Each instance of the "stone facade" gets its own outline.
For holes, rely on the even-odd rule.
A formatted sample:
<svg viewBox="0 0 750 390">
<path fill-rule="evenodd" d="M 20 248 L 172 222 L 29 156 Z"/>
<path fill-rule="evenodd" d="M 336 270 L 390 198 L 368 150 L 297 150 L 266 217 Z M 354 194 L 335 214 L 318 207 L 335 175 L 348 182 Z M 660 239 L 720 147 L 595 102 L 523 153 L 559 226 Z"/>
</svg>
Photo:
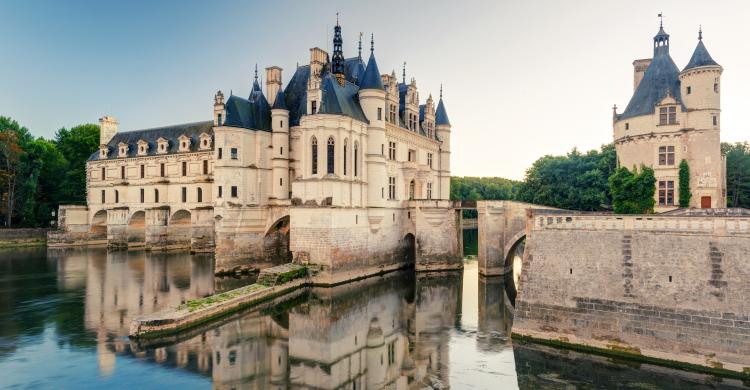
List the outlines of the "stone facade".
<svg viewBox="0 0 750 390">
<path fill-rule="evenodd" d="M 538 211 L 533 213 L 527 229 L 530 233 L 526 246 L 518 292 L 513 332 L 518 334 L 591 346 L 658 358 L 738 371 L 747 370 L 750 365 L 750 305 L 746 298 L 750 293 L 750 288 L 746 281 L 750 275 L 746 255 L 750 250 L 750 221 L 747 217 L 639 216 L 596 215 Z"/>
<path fill-rule="evenodd" d="M 703 43 L 701 32 L 698 44 L 691 60 L 683 70 L 679 71 L 669 55 L 669 36 L 662 28 L 654 39 L 654 58 L 634 61 L 634 94 L 624 113 L 618 114 L 615 106 L 613 117 L 613 134 L 619 165 L 631 169 L 644 165 L 654 169 L 656 178 L 655 203 L 657 212 L 675 209 L 679 204 L 679 163 L 686 159 L 690 170 L 690 182 L 691 198 L 688 207 L 713 208 L 726 207 L 726 162 L 720 151 L 721 75 L 724 69 L 710 57 Z"/>
<path fill-rule="evenodd" d="M 86 223 L 61 223 L 61 230 L 53 234 L 55 243 L 106 242 L 111 248 L 144 247 L 150 250 L 189 248 L 195 252 L 215 250 L 217 271 L 229 271 L 269 261 L 287 261 L 290 257 L 281 253 L 280 246 L 290 244 L 296 262 L 321 265 L 326 272 L 413 264 L 418 224 L 433 233 L 435 221 L 441 221 L 442 240 L 423 235 L 420 259 L 436 264 L 438 257 L 459 268 L 455 213 L 449 201 L 451 127 L 441 95 L 437 105 L 431 95 L 421 106 L 415 79 L 398 81 L 393 74 L 380 74 L 375 59 L 373 41 L 366 66 L 360 48 L 359 56 L 345 59 L 341 50 L 341 26 L 335 26 L 333 59 L 321 48 L 310 48 L 310 64 L 298 67 L 284 89 L 281 68 L 273 66 L 266 69 L 266 95 L 258 81 L 257 68 L 248 99 L 231 94 L 227 99 L 220 90 L 214 95 L 212 121 L 119 133 L 117 119 L 107 116 L 101 118 L 101 148 L 87 162 L 87 196 Z M 420 212 L 414 200 L 442 200 Z M 418 221 L 417 216 L 428 213 L 430 217 Z"/>
</svg>

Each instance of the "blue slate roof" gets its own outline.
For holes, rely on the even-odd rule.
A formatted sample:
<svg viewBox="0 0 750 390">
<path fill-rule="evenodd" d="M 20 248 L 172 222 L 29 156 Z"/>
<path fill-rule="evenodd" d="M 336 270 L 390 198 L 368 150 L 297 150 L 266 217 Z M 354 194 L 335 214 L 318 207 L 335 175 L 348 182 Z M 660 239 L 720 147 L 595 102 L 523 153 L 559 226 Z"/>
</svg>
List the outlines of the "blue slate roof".
<svg viewBox="0 0 750 390">
<path fill-rule="evenodd" d="M 127 157 L 136 157 L 138 149 L 138 142 L 142 140 L 146 141 L 149 146 L 147 153 L 148 156 L 157 155 L 158 138 L 163 138 L 168 140 L 168 154 L 178 153 L 179 149 L 179 137 L 185 135 L 191 139 L 190 151 L 197 151 L 199 147 L 200 136 L 203 132 L 213 137 L 213 121 L 207 121 L 203 122 L 198 122 L 125 132 L 118 132 L 113 137 L 106 145 L 109 150 L 107 159 L 115 159 L 120 158 L 118 145 L 122 142 L 128 144 L 128 152 Z M 88 160 L 91 161 L 100 160 L 100 154 L 98 150 L 90 156 Z"/>
<path fill-rule="evenodd" d="M 226 118 L 224 122 L 224 126 L 237 127 L 256 130 L 267 131 L 271 131 L 271 122 L 270 107 L 262 92 L 254 90 L 251 94 L 251 100 L 244 99 L 235 95 L 230 96 L 226 103 Z"/>
<path fill-rule="evenodd" d="M 435 124 L 438 125 L 450 125 L 450 122 L 445 108 L 444 105 L 442 97 L 439 100 L 436 110 L 435 117 Z"/>
<path fill-rule="evenodd" d="M 384 88 L 382 82 L 380 73 L 373 53 L 371 53 L 370 57 L 367 64 L 364 75 L 360 83 L 360 89 L 378 89 L 383 90 Z"/>
<path fill-rule="evenodd" d="M 618 116 L 618 120 L 644 115 L 649 115 L 654 113 L 655 106 L 668 95 L 674 97 L 677 102 L 681 104 L 681 94 L 680 81 L 678 77 L 679 70 L 664 46 L 656 49 L 654 58 L 644 74 L 643 78 L 637 88 L 624 112 Z"/>
<path fill-rule="evenodd" d="M 355 84 L 358 85 L 360 84 L 360 79 L 364 76 L 365 70 L 365 65 L 360 57 L 354 57 L 345 60 L 345 75 L 346 79 Z"/>
<path fill-rule="evenodd" d="M 286 110 L 288 109 L 286 105 L 284 92 L 280 89 L 276 95 L 272 109 L 282 109 Z"/>
<path fill-rule="evenodd" d="M 299 119 L 306 114 L 307 104 L 307 87 L 310 74 L 310 67 L 308 65 L 298 67 L 284 90 L 285 98 L 286 96 L 285 102 L 290 114 L 289 122 L 291 126 L 299 125 Z"/>
<path fill-rule="evenodd" d="M 357 95 L 359 88 L 354 84 L 348 81 L 344 81 L 344 86 L 340 85 L 331 73 L 324 74 L 321 84 L 322 98 L 319 113 L 324 114 L 334 114 L 345 115 L 366 123 L 369 123 L 361 108 Z"/>
<path fill-rule="evenodd" d="M 719 66 L 719 64 L 714 61 L 708 52 L 701 39 L 699 41 L 690 60 L 687 65 L 683 70 L 684 71 L 686 70 L 704 66 Z"/>
</svg>

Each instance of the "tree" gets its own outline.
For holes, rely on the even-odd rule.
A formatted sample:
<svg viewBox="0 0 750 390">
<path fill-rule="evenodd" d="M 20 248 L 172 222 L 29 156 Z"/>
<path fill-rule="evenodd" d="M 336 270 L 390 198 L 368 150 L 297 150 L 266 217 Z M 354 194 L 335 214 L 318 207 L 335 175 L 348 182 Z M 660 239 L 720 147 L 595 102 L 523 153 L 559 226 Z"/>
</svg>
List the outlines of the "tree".
<svg viewBox="0 0 750 390">
<path fill-rule="evenodd" d="M 737 207 L 750 208 L 750 147 L 747 142 L 739 142 L 734 144 L 724 143 L 721 144 L 722 152 L 726 158 L 727 203 L 728 207 Z"/>
<path fill-rule="evenodd" d="M 689 207 L 690 201 L 692 195 L 690 189 L 690 172 L 689 167 L 687 162 L 684 158 L 679 165 L 679 205 L 681 208 L 685 208 Z"/>
<path fill-rule="evenodd" d="M 23 150 L 19 144 L 18 135 L 11 127 L 0 131 L 0 176 L 3 186 L 2 194 L 5 219 L 5 227 L 11 227 L 15 209 L 16 195 L 18 184 L 18 176 Z M 0 120 L 5 118 L 0 117 Z"/>
<path fill-rule="evenodd" d="M 624 167 L 618 168 L 608 181 L 612 197 L 614 212 L 620 214 L 652 214 L 655 203 L 654 198 L 656 180 L 653 169 L 642 165 L 640 174 L 634 167 L 633 172 Z"/>
<path fill-rule="evenodd" d="M 525 180 L 520 187 L 517 199 L 526 202 L 573 210 L 596 211 L 610 208 L 611 196 L 607 180 L 616 167 L 616 156 L 615 149 L 612 144 L 602 145 L 599 151 L 592 150 L 584 154 L 574 149 L 565 156 L 544 156 L 537 160 L 526 172 Z"/>
<path fill-rule="evenodd" d="M 58 150 L 67 162 L 67 169 L 65 175 L 61 178 L 62 182 L 62 191 L 60 201 L 66 203 L 81 203 L 86 201 L 86 160 L 99 148 L 99 136 L 100 130 L 98 125 L 92 124 L 84 124 L 73 127 L 69 130 L 62 128 L 58 130 L 55 136 L 55 144 Z"/>
</svg>

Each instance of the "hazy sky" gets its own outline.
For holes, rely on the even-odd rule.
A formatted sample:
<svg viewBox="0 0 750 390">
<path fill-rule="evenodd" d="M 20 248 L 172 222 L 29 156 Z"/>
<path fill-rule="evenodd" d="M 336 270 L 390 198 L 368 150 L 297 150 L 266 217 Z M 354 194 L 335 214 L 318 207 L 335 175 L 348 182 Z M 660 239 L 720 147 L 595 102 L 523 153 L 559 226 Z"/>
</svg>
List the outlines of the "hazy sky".
<svg viewBox="0 0 750 390">
<path fill-rule="evenodd" d="M 632 93 L 632 60 L 652 56 L 652 38 L 658 30 L 657 12 L 663 11 L 665 29 L 671 36 L 671 54 L 678 67 L 684 68 L 697 42 L 698 25 L 703 24 L 704 41 L 713 58 L 725 68 L 722 86 L 722 140 L 729 141 L 749 140 L 747 124 L 740 123 L 745 108 L 750 107 L 750 53 L 748 49 L 750 2 L 742 1 L 402 1 L 275 1 L 251 2 L 229 1 L 53 1 L 0 0 L 0 115 L 12 116 L 36 135 L 51 137 L 58 128 L 95 121 L 105 113 L 119 118 L 121 131 L 211 119 L 213 94 L 217 89 L 247 96 L 254 66 L 281 65 L 285 83 L 291 76 L 296 63 L 309 63 L 309 47 L 318 46 L 328 49 L 337 10 L 340 14 L 346 57 L 355 56 L 358 32 L 375 33 L 376 55 L 381 72 L 401 71 L 401 63 L 407 61 L 407 78 L 415 77 L 423 101 L 431 91 L 436 98 L 443 82 L 445 103 L 452 125 L 452 174 L 522 178 L 526 167 L 543 154 L 562 154 L 574 147 L 584 150 L 612 141 L 611 106 L 616 103 L 622 112 Z"/>
</svg>

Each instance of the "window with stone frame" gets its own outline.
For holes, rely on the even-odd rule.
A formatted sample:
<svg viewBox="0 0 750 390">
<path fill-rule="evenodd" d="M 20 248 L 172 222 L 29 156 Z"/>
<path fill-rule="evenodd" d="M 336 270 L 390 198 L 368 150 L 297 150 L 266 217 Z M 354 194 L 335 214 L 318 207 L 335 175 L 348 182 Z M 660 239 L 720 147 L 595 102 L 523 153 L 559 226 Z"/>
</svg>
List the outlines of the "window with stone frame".
<svg viewBox="0 0 750 390">
<path fill-rule="evenodd" d="M 203 160 L 203 174 L 206 175 L 209 173 L 209 164 L 208 160 Z"/>
<path fill-rule="evenodd" d="M 231 186 L 231 197 L 233 198 L 237 198 L 238 196 L 238 190 L 237 186 Z"/>
<path fill-rule="evenodd" d="M 318 171 L 318 148 L 317 139 L 316 137 L 312 137 L 311 142 L 311 173 L 312 175 L 316 175 Z"/>
<path fill-rule="evenodd" d="M 335 142 L 333 137 L 329 137 L 327 143 L 327 174 L 334 174 L 335 168 Z"/>
<path fill-rule="evenodd" d="M 434 167 L 432 165 L 433 158 L 433 154 L 431 153 L 427 153 L 427 164 L 430 168 Z"/>
<path fill-rule="evenodd" d="M 181 165 L 182 176 L 187 176 L 187 162 L 183 161 L 182 160 Z"/>
<path fill-rule="evenodd" d="M 660 107 L 659 112 L 659 125 L 666 125 L 677 124 L 676 115 L 676 106 L 668 106 L 666 107 Z"/>
<path fill-rule="evenodd" d="M 658 162 L 660 166 L 671 166 L 675 164 L 675 146 L 660 146 L 659 149 L 659 162 Z"/>
<path fill-rule="evenodd" d="M 427 190 L 426 188 L 427 194 L 426 192 L 427 199 L 432 199 L 432 182 L 427 182 Z"/>
<path fill-rule="evenodd" d="M 658 185 L 659 191 L 658 189 L 659 206 L 674 206 L 674 181 L 659 181 Z"/>
<path fill-rule="evenodd" d="M 146 165 L 142 164 L 140 166 L 140 178 L 145 178 L 145 166 Z"/>
<path fill-rule="evenodd" d="M 159 202 L 159 191 L 158 189 L 154 189 L 154 202 L 157 203 Z"/>
<path fill-rule="evenodd" d="M 230 148 L 230 158 L 234 160 L 237 160 L 238 158 L 238 149 L 236 148 Z"/>
<path fill-rule="evenodd" d="M 359 170 L 358 163 L 359 165 L 359 151 L 358 144 L 356 141 L 354 144 L 354 151 L 353 149 L 354 155 L 353 168 L 354 172 L 353 172 L 355 177 L 358 176 Z"/>
<path fill-rule="evenodd" d="M 103 167 L 101 169 L 101 178 L 102 180 L 106 180 L 106 169 L 107 168 Z"/>
<path fill-rule="evenodd" d="M 391 160 L 396 160 L 396 144 L 395 142 L 389 141 L 388 144 L 389 144 L 388 155 L 388 159 Z"/>
<path fill-rule="evenodd" d="M 181 198 L 183 203 L 186 203 L 187 201 L 187 189 L 186 187 L 182 187 L 181 190 Z"/>
<path fill-rule="evenodd" d="M 344 139 L 343 154 L 343 175 L 346 176 L 348 172 L 347 166 L 348 160 L 347 161 L 348 153 L 348 140 Z"/>
<path fill-rule="evenodd" d="M 394 177 L 389 177 L 388 179 L 389 185 L 388 190 L 389 188 L 388 195 L 388 199 L 391 200 L 395 200 L 396 198 L 396 178 Z"/>
</svg>

